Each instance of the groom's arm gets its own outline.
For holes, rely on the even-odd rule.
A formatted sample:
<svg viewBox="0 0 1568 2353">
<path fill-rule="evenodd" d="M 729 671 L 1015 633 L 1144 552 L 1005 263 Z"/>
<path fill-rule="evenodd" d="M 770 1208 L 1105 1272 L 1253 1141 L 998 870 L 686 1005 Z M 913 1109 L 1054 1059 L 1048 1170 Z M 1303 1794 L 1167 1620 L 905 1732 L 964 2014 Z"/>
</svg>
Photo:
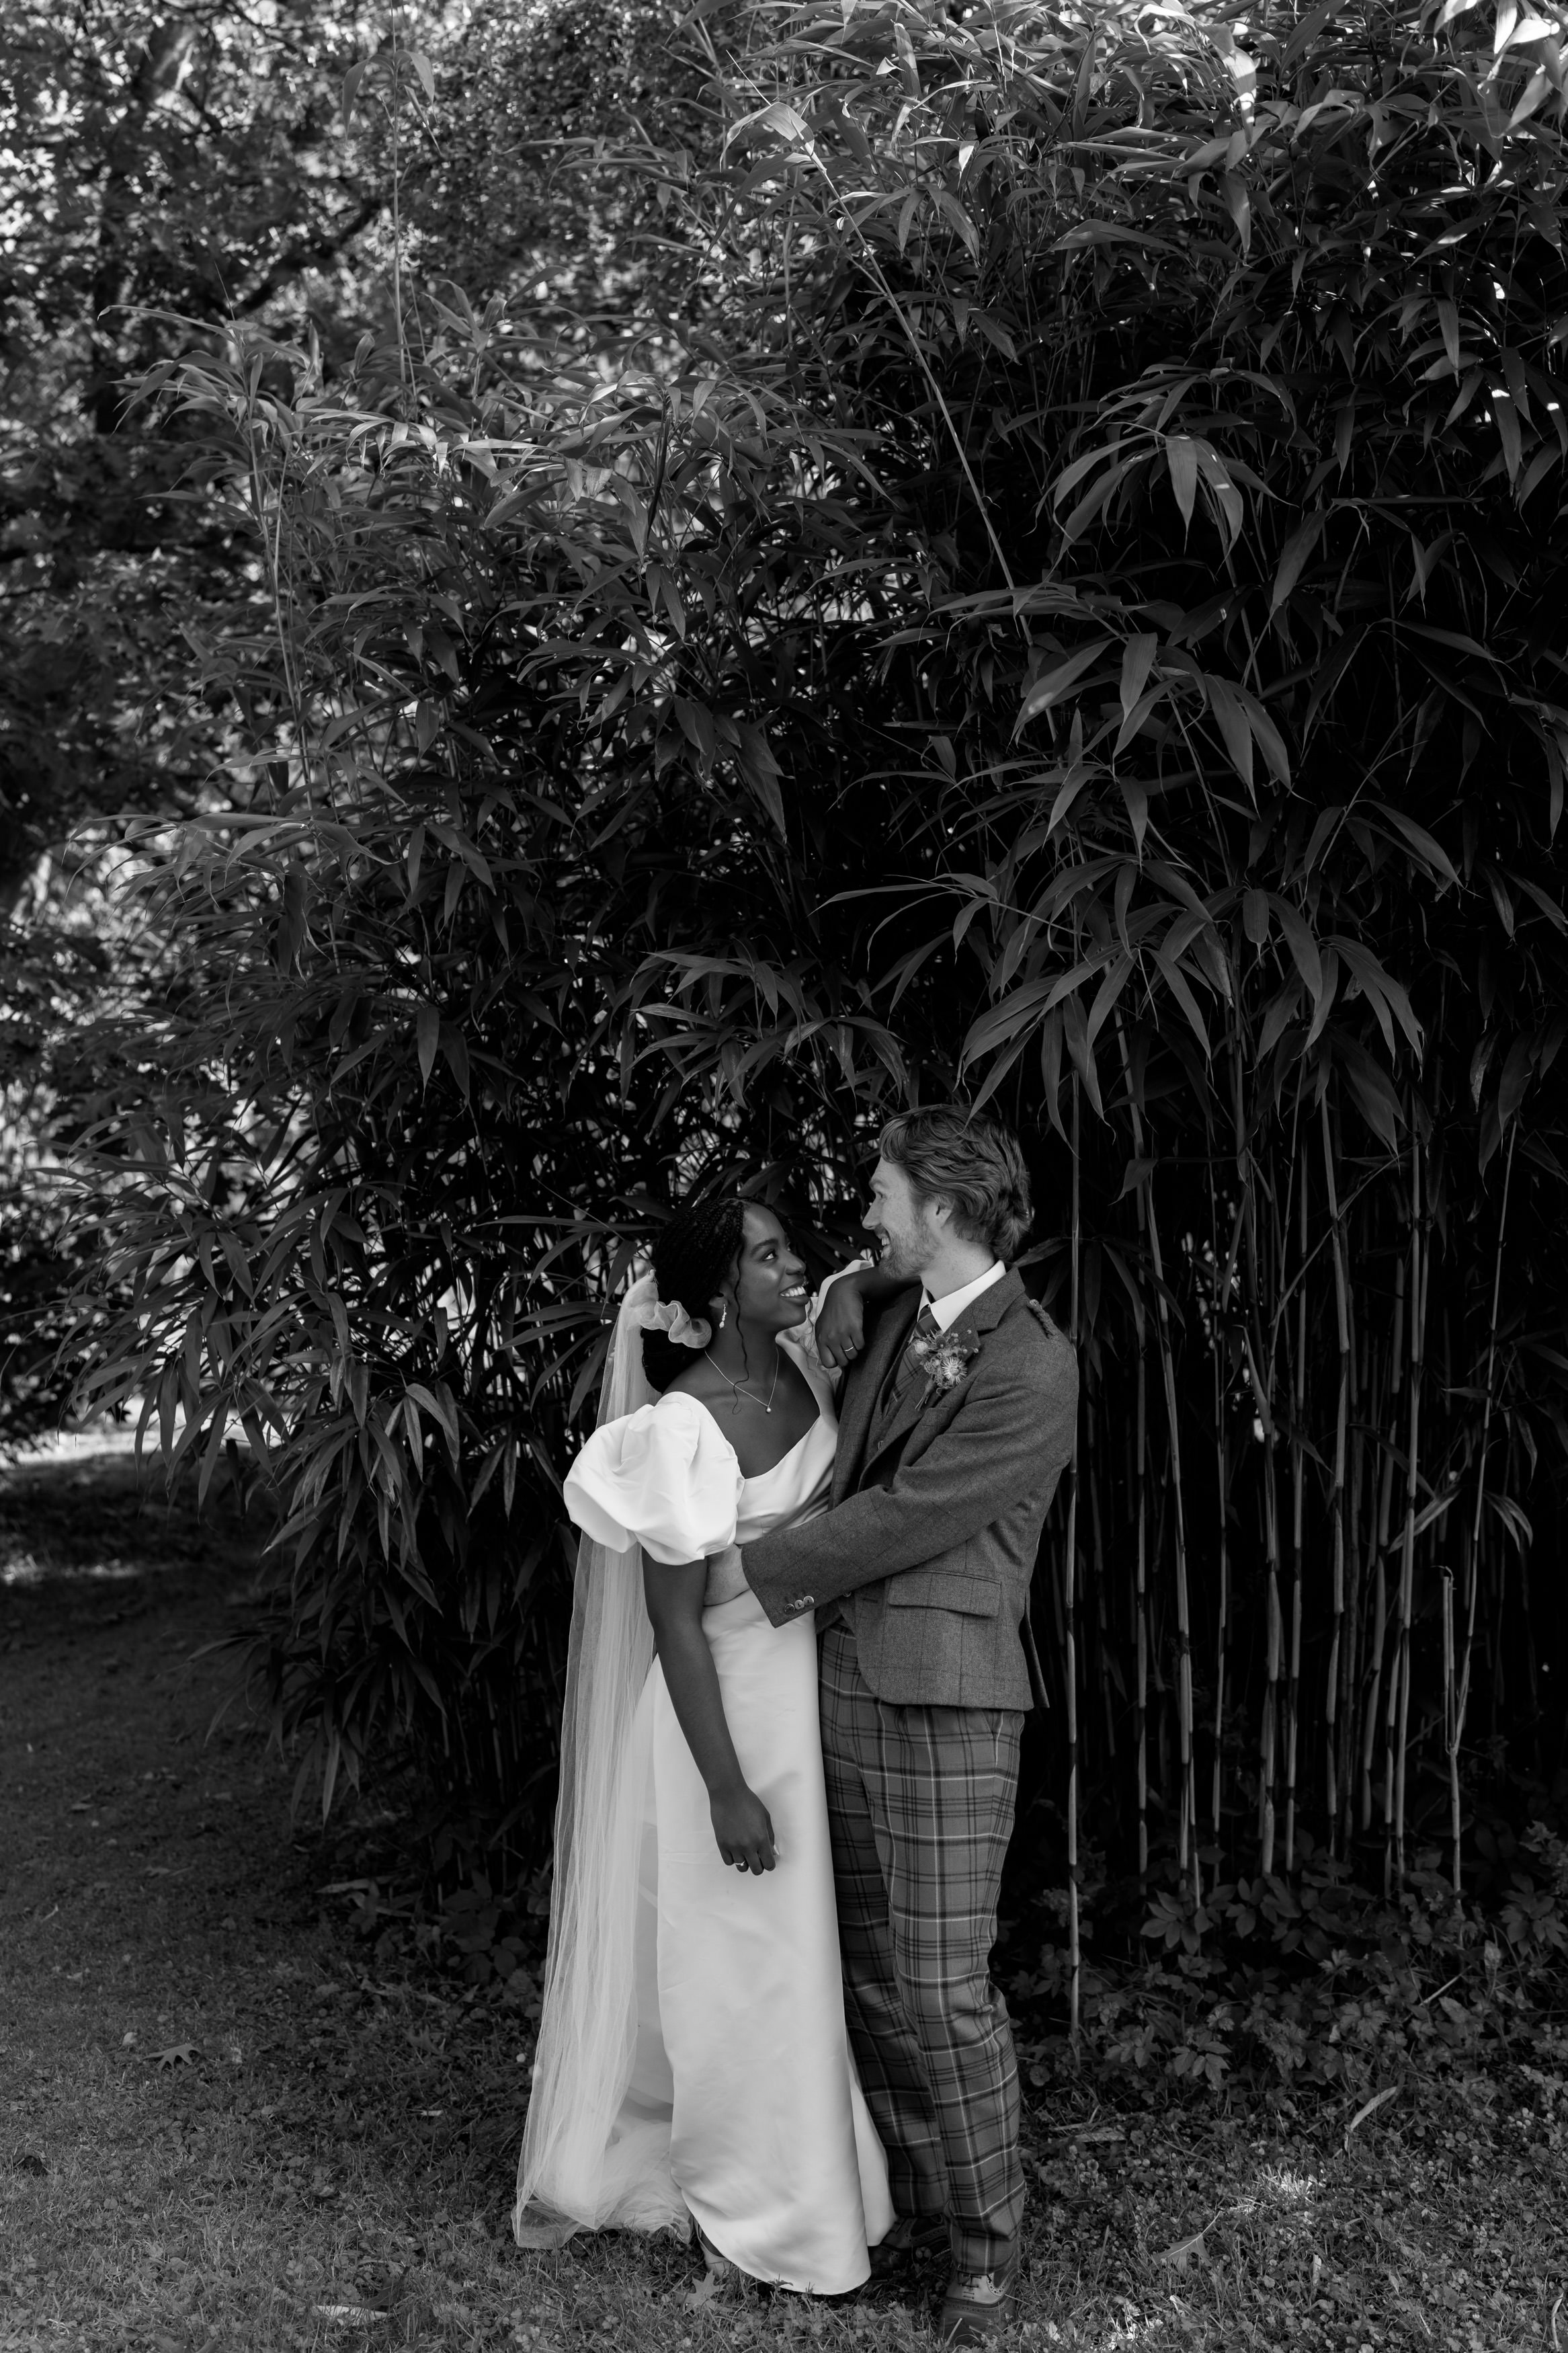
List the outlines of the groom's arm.
<svg viewBox="0 0 1568 2353">
<path fill-rule="evenodd" d="M 1064 1338 L 1030 1327 L 1038 1344 L 1021 1366 L 1014 1351 L 983 1351 L 957 1412 L 911 1464 L 900 1464 L 888 1487 L 867 1487 L 816 1519 L 762 1537 L 743 1547 L 744 1577 L 775 1626 L 867 1585 L 922 1565 L 956 1549 L 1026 1496 L 1050 1496 L 1075 1445 L 1079 1381 L 1073 1352 Z"/>
</svg>

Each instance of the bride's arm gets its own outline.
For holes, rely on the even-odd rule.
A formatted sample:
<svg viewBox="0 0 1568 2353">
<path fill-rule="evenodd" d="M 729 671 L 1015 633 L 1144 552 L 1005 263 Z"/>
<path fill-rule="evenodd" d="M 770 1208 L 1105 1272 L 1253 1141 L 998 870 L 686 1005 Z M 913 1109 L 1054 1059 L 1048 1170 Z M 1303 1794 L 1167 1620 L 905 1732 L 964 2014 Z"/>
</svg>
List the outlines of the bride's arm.
<svg viewBox="0 0 1568 2353">
<path fill-rule="evenodd" d="M 880 1303 L 905 1285 L 868 1260 L 852 1265 L 828 1277 L 818 1296 L 813 1322 L 813 1339 L 818 1361 L 830 1370 L 846 1370 L 864 1348 L 864 1309 L 867 1302 Z"/>
<path fill-rule="evenodd" d="M 752 1873 L 773 1869 L 776 1860 L 773 1827 L 766 1808 L 744 1780 L 724 1714 L 717 1671 L 701 1623 L 708 1564 L 702 1559 L 667 1567 L 644 1553 L 644 1594 L 661 1666 L 675 1714 L 709 1792 L 713 1830 L 723 1862 Z"/>
</svg>

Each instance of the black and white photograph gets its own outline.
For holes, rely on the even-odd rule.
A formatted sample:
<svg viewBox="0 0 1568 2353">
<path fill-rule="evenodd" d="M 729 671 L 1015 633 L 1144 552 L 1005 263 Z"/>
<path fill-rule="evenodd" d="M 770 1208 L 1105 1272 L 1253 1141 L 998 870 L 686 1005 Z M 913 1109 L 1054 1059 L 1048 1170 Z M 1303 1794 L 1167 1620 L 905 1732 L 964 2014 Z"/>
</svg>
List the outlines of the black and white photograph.
<svg viewBox="0 0 1568 2353">
<path fill-rule="evenodd" d="M 1473 0 L 0 0 L 0 2353 L 1568 2353 L 1568 5 Z"/>
</svg>

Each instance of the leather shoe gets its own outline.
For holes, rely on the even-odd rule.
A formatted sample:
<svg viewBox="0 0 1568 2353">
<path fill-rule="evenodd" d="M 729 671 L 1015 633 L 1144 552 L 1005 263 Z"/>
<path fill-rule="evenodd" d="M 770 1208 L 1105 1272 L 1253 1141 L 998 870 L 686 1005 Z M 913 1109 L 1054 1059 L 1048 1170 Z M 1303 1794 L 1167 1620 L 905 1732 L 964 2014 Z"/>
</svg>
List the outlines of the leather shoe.
<svg viewBox="0 0 1568 2353">
<path fill-rule="evenodd" d="M 1017 2274 L 1016 2259 L 997 2270 L 978 2274 L 955 2271 L 949 2282 L 938 2321 L 937 2338 L 942 2348 L 984 2346 L 998 2337 L 1016 2319 Z"/>
<path fill-rule="evenodd" d="M 949 2241 L 948 2224 L 943 2217 L 898 2217 L 882 2241 L 868 2250 L 872 2280 L 879 2280 L 897 2273 L 918 2253 L 945 2249 Z"/>
<path fill-rule="evenodd" d="M 708 2237 L 701 2225 L 692 2217 L 694 2232 L 709 2278 L 716 2283 L 726 2283 L 734 2277 L 737 2267 L 731 2260 L 723 2256 Z"/>
</svg>

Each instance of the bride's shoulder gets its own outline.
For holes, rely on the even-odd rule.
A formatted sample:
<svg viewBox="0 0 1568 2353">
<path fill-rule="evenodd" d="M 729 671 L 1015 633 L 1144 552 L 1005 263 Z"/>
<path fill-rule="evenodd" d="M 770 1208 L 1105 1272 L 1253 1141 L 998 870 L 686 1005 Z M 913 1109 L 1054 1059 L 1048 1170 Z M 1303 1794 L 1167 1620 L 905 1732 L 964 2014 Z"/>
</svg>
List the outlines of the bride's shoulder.
<svg viewBox="0 0 1568 2353">
<path fill-rule="evenodd" d="M 732 1540 L 742 1479 L 738 1460 L 717 1423 L 694 1396 L 673 1388 L 632 1413 L 603 1424 L 587 1439 L 566 1475 L 563 1491 L 569 1515 L 588 1535 L 619 1552 L 637 1540 L 658 1561 L 688 1561 L 722 1548 Z"/>
<path fill-rule="evenodd" d="M 631 1468 L 651 1459 L 677 1457 L 689 1461 L 715 1443 L 727 1444 L 696 1388 L 687 1388 L 683 1375 L 680 1386 L 670 1386 L 656 1398 L 629 1414 L 598 1426 L 584 1444 L 583 1455 L 591 1454 L 603 1467 Z"/>
</svg>

